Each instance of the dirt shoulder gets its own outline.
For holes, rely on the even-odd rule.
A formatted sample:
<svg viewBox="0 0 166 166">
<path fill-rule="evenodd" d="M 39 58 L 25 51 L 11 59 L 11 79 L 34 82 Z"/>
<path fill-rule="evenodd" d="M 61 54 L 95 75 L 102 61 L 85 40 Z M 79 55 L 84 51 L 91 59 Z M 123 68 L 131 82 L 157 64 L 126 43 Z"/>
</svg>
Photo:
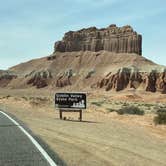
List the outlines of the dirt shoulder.
<svg viewBox="0 0 166 166">
<path fill-rule="evenodd" d="M 80 166 L 90 165 L 94 166 L 107 165 L 120 165 L 124 166 L 129 165 L 141 166 L 146 165 L 165 165 L 166 161 L 166 140 L 165 142 L 166 134 L 166 130 L 165 126 L 153 126 L 153 115 L 149 114 L 142 116 L 120 116 L 115 113 L 109 113 L 96 109 L 96 111 L 90 109 L 83 113 L 83 118 L 84 122 L 72 121 L 65 121 L 59 120 L 59 116 L 58 111 L 55 110 L 53 105 L 50 104 L 41 102 L 35 102 L 37 101 L 18 97 L 0 98 L 0 107 L 7 112 L 11 113 L 24 122 L 32 131 L 43 139 L 69 166 L 79 165 Z M 65 114 L 65 116 L 75 119 L 79 118 L 77 113 L 70 114 Z"/>
</svg>

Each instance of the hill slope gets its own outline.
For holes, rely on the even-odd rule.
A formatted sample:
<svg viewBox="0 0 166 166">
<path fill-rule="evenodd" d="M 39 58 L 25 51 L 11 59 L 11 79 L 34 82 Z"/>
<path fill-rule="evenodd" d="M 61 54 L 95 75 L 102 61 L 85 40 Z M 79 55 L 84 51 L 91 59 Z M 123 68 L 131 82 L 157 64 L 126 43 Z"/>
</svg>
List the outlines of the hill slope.
<svg viewBox="0 0 166 166">
<path fill-rule="evenodd" d="M 114 90 L 118 91 L 131 88 L 134 89 L 154 92 L 158 91 L 162 93 L 166 93 L 166 67 L 158 65 L 147 59 L 142 56 L 142 36 L 133 30 L 131 26 L 118 27 L 115 25 L 110 25 L 108 28 L 98 29 L 95 27 L 91 27 L 86 29 L 82 29 L 78 31 L 70 31 L 65 34 L 62 40 L 55 43 L 54 49 L 54 53 L 50 56 L 43 58 L 32 60 L 28 62 L 20 64 L 9 69 L 10 74 L 10 78 L 2 74 L 0 80 L 5 87 L 10 88 L 28 88 L 32 87 L 43 88 L 64 88 L 67 90 L 93 90 L 102 89 L 107 91 L 110 90 Z"/>
<path fill-rule="evenodd" d="M 134 89 L 142 88 L 146 90 L 150 83 L 151 77 L 156 77 L 155 84 L 157 80 L 162 84 L 162 80 L 158 80 L 162 77 L 164 76 L 157 73 L 163 73 L 164 69 L 164 66 L 160 66 L 145 58 L 136 54 L 130 54 L 122 53 L 118 54 L 106 51 L 95 52 L 87 51 L 81 51 L 79 52 L 68 52 L 60 53 L 62 52 L 57 52 L 50 56 L 38 59 L 32 60 L 28 62 L 20 64 L 9 69 L 9 71 L 16 74 L 18 77 L 13 79 L 5 86 L 15 88 L 26 88 L 34 86 L 37 86 L 37 88 L 47 87 L 51 87 L 56 88 L 63 87 L 71 89 L 85 89 L 102 88 L 106 86 L 106 90 L 108 90 L 107 86 L 111 84 L 104 83 L 102 86 L 102 80 L 109 80 L 105 82 L 110 82 L 113 75 L 116 79 L 112 80 L 114 83 L 113 87 L 109 89 L 122 90 L 128 88 L 133 88 L 129 86 L 131 79 L 138 85 Z M 120 89 L 117 89 L 118 83 L 121 79 L 121 84 L 127 84 Z M 148 91 L 154 91 L 152 86 Z M 163 91 L 161 87 L 159 90 Z M 151 74 L 155 72 L 157 74 Z"/>
</svg>

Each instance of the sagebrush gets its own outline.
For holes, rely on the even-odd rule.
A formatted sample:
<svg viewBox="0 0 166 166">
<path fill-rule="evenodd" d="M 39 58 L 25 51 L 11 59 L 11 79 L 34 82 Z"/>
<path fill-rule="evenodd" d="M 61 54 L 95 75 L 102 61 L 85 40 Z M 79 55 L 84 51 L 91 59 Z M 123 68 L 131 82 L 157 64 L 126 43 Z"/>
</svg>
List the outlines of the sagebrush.
<svg viewBox="0 0 166 166">
<path fill-rule="evenodd" d="M 156 113 L 158 115 L 154 117 L 154 123 L 157 124 L 166 124 L 166 108 L 160 108 L 162 109 L 158 109 Z"/>
<path fill-rule="evenodd" d="M 118 110 L 117 109 L 117 113 L 121 115 L 124 114 L 131 114 L 140 115 L 144 115 L 144 110 L 142 110 L 138 107 L 134 106 L 127 106 L 122 108 Z"/>
</svg>

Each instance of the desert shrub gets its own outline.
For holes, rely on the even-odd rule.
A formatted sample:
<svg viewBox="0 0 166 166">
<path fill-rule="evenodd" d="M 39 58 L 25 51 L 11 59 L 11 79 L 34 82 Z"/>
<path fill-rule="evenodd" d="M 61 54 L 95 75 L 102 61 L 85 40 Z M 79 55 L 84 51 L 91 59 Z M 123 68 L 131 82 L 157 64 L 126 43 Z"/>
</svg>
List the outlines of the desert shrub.
<svg viewBox="0 0 166 166">
<path fill-rule="evenodd" d="M 142 105 L 146 106 L 144 107 L 153 107 L 154 105 L 155 104 L 146 103 Z"/>
<path fill-rule="evenodd" d="M 96 101 L 90 103 L 93 105 L 100 106 L 103 104 L 103 101 L 94 102 Z"/>
<path fill-rule="evenodd" d="M 11 96 L 11 95 L 7 95 L 6 98 L 12 97 Z"/>
<path fill-rule="evenodd" d="M 39 97 L 41 96 L 37 97 L 29 97 L 29 99 L 28 100 L 32 107 L 33 106 L 43 106 L 49 104 L 51 104 L 51 100 L 50 102 L 49 98 L 45 97 Z"/>
<path fill-rule="evenodd" d="M 27 101 L 28 99 L 29 98 L 24 96 L 21 98 Z"/>
<path fill-rule="evenodd" d="M 109 111 L 107 112 L 115 112 L 117 110 L 110 108 L 105 108 Z"/>
<path fill-rule="evenodd" d="M 162 109 L 158 109 L 156 113 L 158 115 L 154 117 L 154 123 L 157 124 L 166 124 L 166 108 L 160 108 Z"/>
<path fill-rule="evenodd" d="M 124 105 L 125 107 L 130 105 L 128 104 L 130 103 L 123 103 L 123 107 Z"/>
<path fill-rule="evenodd" d="M 29 102 L 31 106 L 35 107 L 40 105 L 41 104 L 36 101 L 31 101 Z"/>
<path fill-rule="evenodd" d="M 140 115 L 144 115 L 144 110 L 142 110 L 138 107 L 134 106 L 127 106 L 122 108 L 118 110 L 117 109 L 117 113 L 121 115 L 124 114 L 131 114 Z"/>
<path fill-rule="evenodd" d="M 50 55 L 52 56 L 47 57 L 47 60 L 52 60 L 56 59 L 56 56 L 54 55 Z"/>
</svg>

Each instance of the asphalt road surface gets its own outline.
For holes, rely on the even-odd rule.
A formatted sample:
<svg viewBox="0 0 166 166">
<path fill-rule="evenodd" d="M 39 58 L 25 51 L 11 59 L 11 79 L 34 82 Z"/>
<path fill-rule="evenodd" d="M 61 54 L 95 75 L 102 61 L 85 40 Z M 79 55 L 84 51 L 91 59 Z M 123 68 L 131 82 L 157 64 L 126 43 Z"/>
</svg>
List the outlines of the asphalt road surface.
<svg viewBox="0 0 166 166">
<path fill-rule="evenodd" d="M 32 136 L 23 129 L 16 121 L 0 110 L 0 166 L 56 166 L 56 165 L 49 155 L 47 153 Z"/>
</svg>

